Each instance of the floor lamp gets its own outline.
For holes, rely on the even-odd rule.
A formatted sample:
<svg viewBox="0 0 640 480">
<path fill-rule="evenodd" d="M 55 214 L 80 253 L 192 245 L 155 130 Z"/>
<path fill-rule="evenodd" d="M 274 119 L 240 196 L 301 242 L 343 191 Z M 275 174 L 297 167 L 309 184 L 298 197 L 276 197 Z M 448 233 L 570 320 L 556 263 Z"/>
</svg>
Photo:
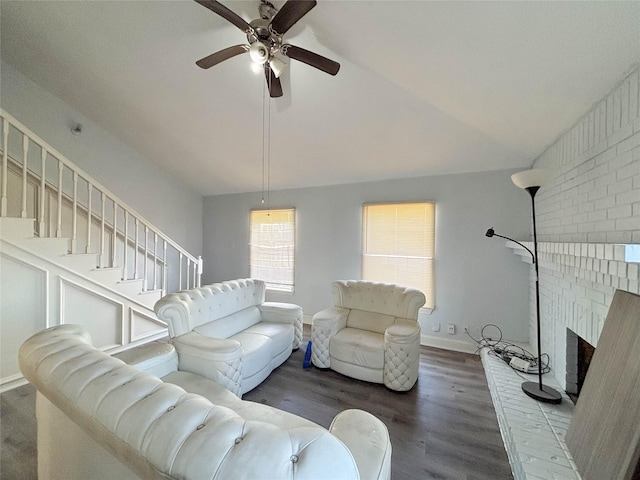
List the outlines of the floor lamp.
<svg viewBox="0 0 640 480">
<path fill-rule="evenodd" d="M 535 212 L 535 196 L 540 187 L 549 181 L 552 177 L 552 172 L 546 169 L 533 169 L 513 174 L 511 178 L 515 185 L 527 191 L 531 196 L 534 249 L 533 252 L 521 243 L 510 238 L 495 233 L 492 227 L 486 233 L 487 238 L 495 236 L 515 242 L 527 250 L 531 254 L 533 263 L 535 267 L 536 318 L 537 336 L 537 344 L 538 382 L 533 382 L 527 381 L 522 384 L 522 390 L 529 396 L 541 402 L 557 404 L 562 402 L 562 397 L 560 393 L 554 389 L 542 383 L 541 338 L 540 304 L 539 291 L 539 273 L 537 243 L 536 221 Z"/>
</svg>

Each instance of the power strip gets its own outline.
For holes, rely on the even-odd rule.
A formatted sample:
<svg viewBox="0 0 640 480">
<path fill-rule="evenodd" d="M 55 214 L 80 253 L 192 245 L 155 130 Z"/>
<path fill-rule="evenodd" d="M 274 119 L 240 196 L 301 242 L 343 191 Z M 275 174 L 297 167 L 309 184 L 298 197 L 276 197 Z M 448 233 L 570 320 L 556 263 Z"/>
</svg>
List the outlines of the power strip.
<svg viewBox="0 0 640 480">
<path fill-rule="evenodd" d="M 525 373 L 529 373 L 530 363 L 530 362 L 517 357 L 512 357 L 509 363 L 510 366 L 515 369 L 521 371 Z"/>
</svg>

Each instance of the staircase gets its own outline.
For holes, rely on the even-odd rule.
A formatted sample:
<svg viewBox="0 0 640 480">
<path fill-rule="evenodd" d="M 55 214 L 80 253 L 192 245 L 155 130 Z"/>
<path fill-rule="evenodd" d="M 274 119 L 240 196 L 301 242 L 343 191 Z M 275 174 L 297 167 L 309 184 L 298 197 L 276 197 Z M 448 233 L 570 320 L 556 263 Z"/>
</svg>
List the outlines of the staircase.
<svg viewBox="0 0 640 480">
<path fill-rule="evenodd" d="M 166 293 L 199 286 L 203 260 L 190 254 L 98 182 L 80 169 L 1 108 L 0 119 L 2 124 L 0 232 L 0 392 L 24 383 L 17 364 L 17 352 L 20 344 L 38 330 L 62 323 L 78 323 L 88 329 L 95 346 L 114 353 L 167 335 L 166 325 L 155 316 L 152 305 Z"/>
</svg>

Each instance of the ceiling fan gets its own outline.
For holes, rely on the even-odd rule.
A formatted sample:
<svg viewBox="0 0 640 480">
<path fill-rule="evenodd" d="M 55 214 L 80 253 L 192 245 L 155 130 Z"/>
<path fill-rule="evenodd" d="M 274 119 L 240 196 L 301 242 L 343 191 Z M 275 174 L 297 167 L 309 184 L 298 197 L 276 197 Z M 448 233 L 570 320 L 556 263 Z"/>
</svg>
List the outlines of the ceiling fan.
<svg viewBox="0 0 640 480">
<path fill-rule="evenodd" d="M 255 63 L 264 65 L 265 74 L 271 97 L 279 97 L 283 94 L 279 78 L 286 64 L 276 55 L 280 54 L 307 64 L 331 75 L 337 75 L 341 64 L 305 49 L 288 44 L 283 42 L 283 36 L 290 28 L 317 4 L 317 0 L 288 0 L 278 11 L 268 0 L 261 0 L 259 7 L 260 18 L 248 23 L 242 18 L 216 0 L 194 0 L 225 19 L 240 29 L 246 34 L 248 43 L 232 46 L 207 56 L 195 62 L 200 68 L 207 69 L 237 55 L 248 52 Z"/>
</svg>

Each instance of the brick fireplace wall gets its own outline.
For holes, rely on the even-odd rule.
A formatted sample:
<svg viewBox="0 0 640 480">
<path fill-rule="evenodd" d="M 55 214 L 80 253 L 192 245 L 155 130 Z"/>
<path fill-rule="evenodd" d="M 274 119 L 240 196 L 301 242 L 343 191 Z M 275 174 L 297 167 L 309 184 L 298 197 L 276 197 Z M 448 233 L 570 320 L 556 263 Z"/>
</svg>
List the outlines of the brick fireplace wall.
<svg viewBox="0 0 640 480">
<path fill-rule="evenodd" d="M 640 68 L 636 68 L 552 145 L 535 161 L 534 168 L 553 168 L 556 173 L 554 181 L 540 190 L 536 197 L 536 213 L 539 247 L 542 336 L 542 351 L 550 354 L 553 374 L 561 386 L 565 385 L 566 331 L 568 327 L 595 347 L 616 288 L 639 294 L 639 260 L 629 255 L 640 248 Z M 536 343 L 534 273 L 531 268 L 530 344 Z"/>
</svg>

